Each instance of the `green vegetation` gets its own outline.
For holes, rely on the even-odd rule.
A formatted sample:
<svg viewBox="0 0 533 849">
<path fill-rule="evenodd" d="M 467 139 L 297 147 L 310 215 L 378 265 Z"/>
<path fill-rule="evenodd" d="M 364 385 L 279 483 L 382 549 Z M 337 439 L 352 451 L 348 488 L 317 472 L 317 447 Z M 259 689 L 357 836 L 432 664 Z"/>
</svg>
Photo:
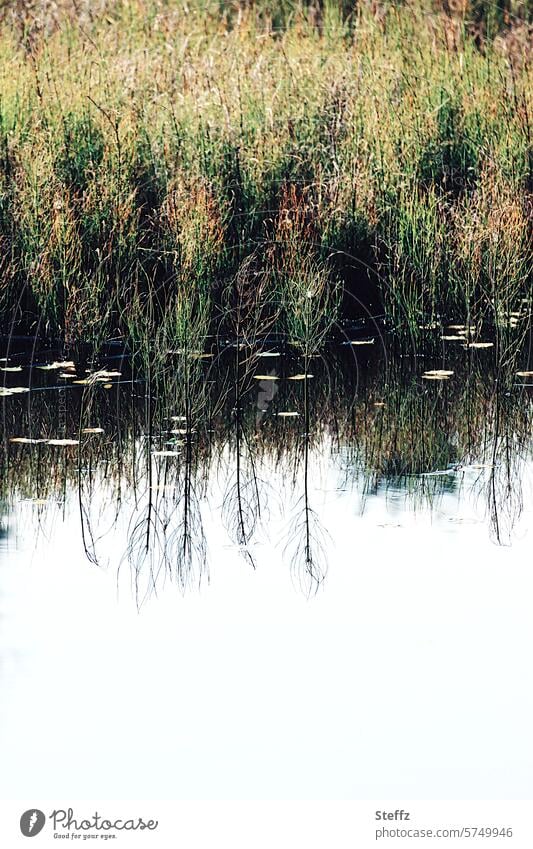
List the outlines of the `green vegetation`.
<svg viewBox="0 0 533 849">
<path fill-rule="evenodd" d="M 414 331 L 427 316 L 499 321 L 522 308 L 531 280 L 532 141 L 528 99 L 531 92 L 531 17 L 525 2 L 434 2 L 251 0 L 122 0 L 35 2 L 16 0 L 2 4 L 0 15 L 0 308 L 6 330 L 11 323 L 68 339 L 100 340 L 117 330 L 145 346 L 157 339 L 195 350 L 204 331 L 225 328 L 231 286 L 249 270 L 272 322 L 293 339 L 319 337 L 339 314 L 341 285 L 356 300 L 345 303 L 380 303 L 397 327 Z M 256 303 L 254 322 L 263 307 Z"/>
</svg>

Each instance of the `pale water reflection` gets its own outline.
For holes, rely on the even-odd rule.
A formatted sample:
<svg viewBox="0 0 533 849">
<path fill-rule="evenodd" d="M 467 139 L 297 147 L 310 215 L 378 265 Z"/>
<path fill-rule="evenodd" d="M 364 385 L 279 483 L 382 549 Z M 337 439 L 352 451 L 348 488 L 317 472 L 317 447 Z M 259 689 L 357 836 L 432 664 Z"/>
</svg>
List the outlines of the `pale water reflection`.
<svg viewBox="0 0 533 849">
<path fill-rule="evenodd" d="M 533 646 L 531 549 L 533 482 L 530 385 L 517 374 L 530 365 L 523 350 L 496 362 L 492 351 L 458 353 L 456 361 L 436 354 L 381 360 L 367 346 L 307 362 L 287 350 L 272 364 L 237 347 L 224 351 L 218 364 L 209 357 L 176 360 L 149 381 L 116 358 L 84 368 L 70 363 L 63 379 L 46 367 L 30 379 L 25 372 L 5 373 L 23 391 L 4 396 L 0 555 L 0 749 L 4 798 L 199 799 L 530 798 L 533 791 L 533 686 L 529 670 Z M 424 374 L 445 370 L 452 374 L 425 381 Z"/>
<path fill-rule="evenodd" d="M 120 520 L 106 543 L 107 569 L 89 564 L 84 554 L 76 492 L 41 518 L 41 532 L 34 536 L 39 506 L 20 502 L 10 517 L 10 530 L 1 551 L 2 708 L 2 793 L 7 797 L 42 795 L 55 798 L 113 798 L 528 798 L 533 790 L 532 745 L 533 686 L 528 672 L 533 644 L 531 550 L 531 465 L 524 472 L 524 505 L 510 547 L 495 545 L 488 532 L 486 504 L 479 496 L 479 471 L 466 473 L 461 490 L 444 491 L 436 503 L 415 503 L 399 488 L 367 496 L 362 513 L 362 489 L 339 486 L 339 468 L 318 453 L 311 458 L 314 475 L 308 494 L 327 533 L 328 574 L 311 599 L 287 567 L 282 544 L 287 523 L 283 507 L 293 502 L 291 486 L 254 549 L 255 571 L 230 542 L 220 514 L 221 481 L 212 478 L 202 501 L 202 521 L 209 551 L 209 580 L 183 594 L 167 579 L 138 611 L 128 569 L 116 570 L 127 536 L 127 523 Z"/>
</svg>

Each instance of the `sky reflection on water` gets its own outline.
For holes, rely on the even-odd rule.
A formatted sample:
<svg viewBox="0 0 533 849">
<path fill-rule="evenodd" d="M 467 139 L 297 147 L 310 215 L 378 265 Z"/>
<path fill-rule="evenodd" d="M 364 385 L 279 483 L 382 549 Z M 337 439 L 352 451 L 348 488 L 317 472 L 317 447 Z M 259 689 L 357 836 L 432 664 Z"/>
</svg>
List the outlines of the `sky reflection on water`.
<svg viewBox="0 0 533 849">
<path fill-rule="evenodd" d="M 181 414 L 176 393 L 154 401 L 147 432 L 146 399 L 133 383 L 115 394 L 97 387 L 69 397 L 63 435 L 75 436 L 82 426 L 102 426 L 103 434 L 84 435 L 80 448 L 7 443 L 12 436 L 59 436 L 58 410 L 38 393 L 28 401 L 11 398 L 4 422 L 6 444 L 0 553 L 0 649 L 2 794 L 6 797 L 171 799 L 530 798 L 533 787 L 531 651 L 533 647 L 531 552 L 533 481 L 530 447 L 530 401 L 522 388 L 496 399 L 485 371 L 471 384 L 426 387 L 415 376 L 396 386 L 390 372 L 348 382 L 342 363 L 329 370 L 328 393 L 316 361 L 315 378 L 267 396 L 267 414 L 258 417 L 258 387 L 244 374 L 243 393 L 228 391 L 221 403 L 205 397 L 205 379 L 199 381 L 195 419 L 188 409 L 184 428 L 170 416 Z M 300 414 L 280 421 L 279 409 Z"/>
</svg>

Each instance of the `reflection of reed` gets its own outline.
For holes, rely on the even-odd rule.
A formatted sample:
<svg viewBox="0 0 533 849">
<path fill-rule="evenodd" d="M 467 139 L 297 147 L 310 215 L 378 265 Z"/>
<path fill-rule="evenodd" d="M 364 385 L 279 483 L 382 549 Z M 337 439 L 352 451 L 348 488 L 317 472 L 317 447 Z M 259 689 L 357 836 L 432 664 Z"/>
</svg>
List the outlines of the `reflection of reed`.
<svg viewBox="0 0 533 849">
<path fill-rule="evenodd" d="M 286 549 L 289 554 L 292 572 L 297 576 L 301 586 L 308 593 L 317 589 L 325 576 L 327 563 L 324 541 L 325 535 L 318 514 L 311 508 L 309 488 L 310 480 L 309 455 L 311 425 L 309 387 L 310 382 L 309 371 L 309 355 L 304 357 L 303 403 L 304 417 L 303 450 L 303 493 L 296 506 L 295 517 L 290 527 Z"/>
<path fill-rule="evenodd" d="M 222 521 L 232 541 L 239 549 L 246 561 L 255 569 L 255 564 L 250 548 L 260 519 L 265 485 L 258 480 L 253 446 L 249 438 L 242 410 L 250 391 L 259 340 L 271 326 L 277 312 L 268 275 L 255 267 L 257 257 L 253 256 L 242 265 L 233 284 L 226 290 L 224 322 L 234 340 L 232 373 L 234 406 L 229 419 L 233 424 L 234 468 L 230 475 L 223 498 Z"/>
<path fill-rule="evenodd" d="M 446 362 L 455 373 L 449 380 L 426 382 L 420 374 L 439 362 L 391 358 L 384 366 L 370 350 L 358 354 L 359 362 L 347 347 L 331 348 L 318 358 L 288 350 L 276 363 L 278 389 L 258 423 L 256 371 L 262 338 L 236 336 L 237 341 L 217 356 L 203 358 L 202 325 L 186 321 L 184 333 L 169 323 L 167 337 L 159 337 L 152 360 L 146 339 L 142 360 L 137 362 L 134 381 L 108 391 L 96 383 L 69 390 L 64 433 L 79 438 L 79 446 L 54 447 L 40 442 L 25 444 L 9 443 L 9 437 L 48 438 L 58 435 L 59 415 L 54 391 L 35 391 L 24 397 L 4 398 L 1 498 L 9 505 L 21 498 L 36 501 L 36 522 L 44 529 L 51 506 L 77 490 L 85 547 L 91 561 L 102 563 L 108 537 L 119 525 L 128 527 L 124 564 L 128 562 L 139 604 L 167 578 L 184 588 L 199 581 L 207 569 L 207 546 L 202 519 L 202 503 L 216 475 L 223 471 L 227 478 L 221 518 L 231 538 L 250 564 L 254 563 L 250 550 L 266 505 L 274 496 L 272 482 L 277 472 L 295 509 L 285 552 L 292 569 L 307 592 L 318 586 L 326 571 L 326 535 L 313 504 L 313 459 L 326 452 L 341 470 L 345 488 L 357 487 L 363 495 L 400 488 L 409 502 L 434 507 L 446 491 L 457 491 L 467 479 L 463 471 L 484 465 L 472 486 L 486 504 L 495 541 L 507 542 L 521 510 L 523 469 L 531 454 L 531 405 L 527 387 L 517 386 L 516 372 L 527 365 L 525 350 L 502 345 L 497 359 L 495 351 L 460 355 Z M 314 375 L 313 379 L 287 380 L 297 372 Z M 300 415 L 285 419 L 276 414 L 292 410 Z M 239 310 L 224 317 L 227 325 L 239 315 Z M 96 424 L 104 433 L 85 432 Z M 170 337 L 180 340 L 170 349 Z"/>
<path fill-rule="evenodd" d="M 522 511 L 523 503 L 523 480 L 522 469 L 530 451 L 531 423 L 531 406 L 523 393 L 523 406 L 518 406 L 511 400 L 513 395 L 508 372 L 500 371 L 491 401 L 490 410 L 491 419 L 486 426 L 486 456 L 490 470 L 486 486 L 486 495 L 491 531 L 498 544 L 510 544 L 513 529 Z"/>
</svg>

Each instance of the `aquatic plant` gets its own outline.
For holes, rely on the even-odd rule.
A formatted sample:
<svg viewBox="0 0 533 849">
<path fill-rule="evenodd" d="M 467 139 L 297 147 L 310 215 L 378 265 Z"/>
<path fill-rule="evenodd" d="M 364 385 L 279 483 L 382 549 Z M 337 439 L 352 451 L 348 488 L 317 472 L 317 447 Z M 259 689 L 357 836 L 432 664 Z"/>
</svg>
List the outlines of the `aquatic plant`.
<svg viewBox="0 0 533 849">
<path fill-rule="evenodd" d="M 143 327 L 152 337 L 176 303 L 176 290 L 207 298 L 216 325 L 226 288 L 245 260 L 261 251 L 279 291 L 277 327 L 298 338 L 315 303 L 325 326 L 335 318 L 339 286 L 353 294 L 352 304 L 380 300 L 397 327 L 416 331 L 421 315 L 490 315 L 495 303 L 525 297 L 531 276 L 528 223 L 531 215 L 530 16 L 525 3 L 514 0 L 499 5 L 468 1 L 458 7 L 422 0 L 414 4 L 281 0 L 194 3 L 184 15 L 179 2 L 102 0 L 98 5 L 67 0 L 45 5 L 16 1 L 2 4 L 0 35 L 0 311 L 5 329 L 39 325 L 45 333 L 72 340 L 122 332 L 136 340 Z M 315 301 L 305 302 L 305 292 L 316 290 Z"/>
</svg>

